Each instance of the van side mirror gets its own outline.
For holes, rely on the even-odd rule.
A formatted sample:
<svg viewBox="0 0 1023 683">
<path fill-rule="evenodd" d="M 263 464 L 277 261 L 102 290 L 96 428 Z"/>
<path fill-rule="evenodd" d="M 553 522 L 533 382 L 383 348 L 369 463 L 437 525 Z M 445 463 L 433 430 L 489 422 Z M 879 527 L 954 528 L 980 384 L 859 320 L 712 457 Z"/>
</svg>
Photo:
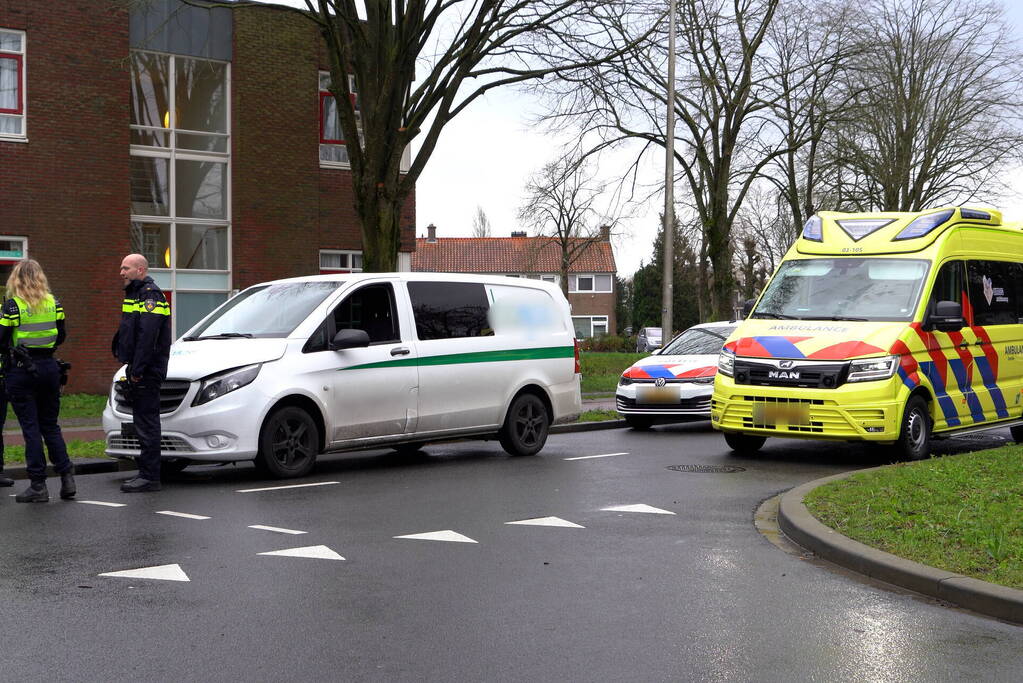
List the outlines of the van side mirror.
<svg viewBox="0 0 1023 683">
<path fill-rule="evenodd" d="M 933 311 L 926 321 L 925 329 L 933 329 L 944 332 L 953 332 L 958 331 L 963 328 L 966 324 L 962 314 L 962 307 L 960 303 L 951 301 L 940 301 L 935 304 Z"/>
<path fill-rule="evenodd" d="M 369 336 L 364 330 L 358 329 L 344 329 L 337 332 L 330 343 L 330 350 L 338 350 L 367 347 L 370 342 Z"/>
<path fill-rule="evenodd" d="M 748 317 L 752 311 L 757 299 L 748 299 L 742 304 L 741 313 L 741 317 L 744 319 Z"/>
</svg>

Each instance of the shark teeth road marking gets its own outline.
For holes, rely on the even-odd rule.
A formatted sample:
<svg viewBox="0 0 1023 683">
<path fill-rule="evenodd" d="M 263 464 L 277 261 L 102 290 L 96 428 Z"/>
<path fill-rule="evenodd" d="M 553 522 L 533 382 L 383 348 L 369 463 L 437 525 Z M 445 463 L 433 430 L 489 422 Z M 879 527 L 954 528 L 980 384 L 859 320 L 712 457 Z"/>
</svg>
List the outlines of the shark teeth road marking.
<svg viewBox="0 0 1023 683">
<path fill-rule="evenodd" d="M 129 570 L 118 571 L 98 574 L 100 576 L 122 578 L 129 578 L 153 580 L 159 580 L 183 582 L 189 582 L 190 578 L 185 573 L 178 564 L 165 565 Z"/>
<path fill-rule="evenodd" d="M 299 535 L 309 533 L 305 531 L 294 530 L 269 526 L 259 525 L 250 525 L 248 528 L 268 531 L 286 534 Z"/>
<path fill-rule="evenodd" d="M 178 517 L 183 518 L 197 520 L 207 520 L 211 518 L 207 516 L 198 515 L 194 514 L 170 511 L 157 511 L 155 514 Z"/>
<path fill-rule="evenodd" d="M 624 455 L 628 455 L 628 452 L 620 452 L 621 453 L 598 454 L 600 455 L 581 456 L 565 458 L 563 460 L 570 461 L 600 458 L 611 457 Z"/>
<path fill-rule="evenodd" d="M 295 548 L 259 553 L 259 555 L 292 557 L 333 560 L 344 560 L 346 559 L 331 549 L 324 545 L 312 546 Z"/>
<path fill-rule="evenodd" d="M 321 482 L 302 484 L 257 488 L 237 490 L 238 493 L 245 493 L 269 491 L 322 486 L 340 484 L 340 481 L 327 481 L 325 482 Z"/>
<path fill-rule="evenodd" d="M 504 523 L 507 525 L 519 525 L 542 526 L 554 527 L 577 528 L 586 528 L 581 525 L 556 517 L 547 517 L 515 521 Z"/>
<path fill-rule="evenodd" d="M 86 500 L 77 500 L 78 503 L 100 506 L 113 507 L 125 507 L 127 504 L 98 501 Z"/>
<path fill-rule="evenodd" d="M 603 511 L 628 512 L 674 515 L 677 513 L 643 504 L 635 504 L 631 505 L 621 505 L 602 508 Z"/>
<path fill-rule="evenodd" d="M 393 538 L 400 539 L 428 540 L 467 543 L 479 543 L 468 537 L 451 530 L 441 530 L 443 531 L 428 532 L 424 533 L 396 536 Z"/>
</svg>

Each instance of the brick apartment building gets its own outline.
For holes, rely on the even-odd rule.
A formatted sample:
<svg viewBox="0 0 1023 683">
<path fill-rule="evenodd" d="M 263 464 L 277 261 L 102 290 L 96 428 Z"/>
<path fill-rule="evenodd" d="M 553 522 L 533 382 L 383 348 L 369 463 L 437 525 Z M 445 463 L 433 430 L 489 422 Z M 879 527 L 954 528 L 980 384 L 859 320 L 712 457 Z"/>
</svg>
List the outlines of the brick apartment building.
<svg viewBox="0 0 1023 683">
<path fill-rule="evenodd" d="M 56 4 L 34 0 L 0 0 L 0 285 L 18 258 L 39 259 L 68 315 L 69 340 L 59 355 L 73 363 L 70 390 L 105 393 L 116 365 L 108 346 L 119 316 L 121 257 L 138 250 L 150 260 L 152 277 L 170 294 L 175 337 L 237 290 L 263 280 L 322 272 L 354 270 L 361 268 L 361 233 L 353 205 L 351 178 L 330 94 L 326 55 L 314 25 L 297 15 L 269 8 L 199 9 L 171 0 L 157 0 L 130 11 L 119 0 L 70 0 Z M 405 207 L 406 234 L 398 264 L 408 271 L 414 246 L 414 196 Z"/>
<path fill-rule="evenodd" d="M 451 272 L 492 274 L 539 279 L 559 283 L 561 251 L 558 244 L 546 237 L 527 237 L 525 232 L 513 232 L 511 237 L 461 238 L 438 238 L 436 226 L 429 225 L 426 238 L 416 238 L 416 248 L 412 255 L 412 270 L 422 272 Z M 583 338 L 616 332 L 614 280 L 616 269 L 609 228 L 603 227 L 599 238 L 586 244 L 569 268 L 568 298 L 577 338 Z"/>
</svg>

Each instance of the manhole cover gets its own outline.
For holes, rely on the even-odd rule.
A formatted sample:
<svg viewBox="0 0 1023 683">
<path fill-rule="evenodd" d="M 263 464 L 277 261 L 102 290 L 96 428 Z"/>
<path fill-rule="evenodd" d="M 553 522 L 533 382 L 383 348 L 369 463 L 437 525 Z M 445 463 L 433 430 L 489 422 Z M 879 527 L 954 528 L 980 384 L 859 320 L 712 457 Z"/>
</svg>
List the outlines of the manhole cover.
<svg viewBox="0 0 1023 683">
<path fill-rule="evenodd" d="M 745 468 L 736 466 L 722 466 L 689 464 L 691 465 L 680 465 L 668 466 L 667 469 L 678 472 L 695 473 L 733 473 L 745 471 Z"/>
</svg>

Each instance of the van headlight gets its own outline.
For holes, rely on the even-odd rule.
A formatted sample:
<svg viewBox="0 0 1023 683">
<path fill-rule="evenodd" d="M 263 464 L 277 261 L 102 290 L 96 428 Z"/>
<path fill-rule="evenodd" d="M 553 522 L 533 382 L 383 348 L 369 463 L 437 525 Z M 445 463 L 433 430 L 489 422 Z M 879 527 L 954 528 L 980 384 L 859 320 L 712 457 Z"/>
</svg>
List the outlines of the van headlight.
<svg viewBox="0 0 1023 683">
<path fill-rule="evenodd" d="M 216 374 L 202 380 L 198 393 L 192 403 L 193 406 L 201 405 L 249 384 L 257 377 L 262 364 L 253 364 Z"/>
<path fill-rule="evenodd" d="M 731 377 L 733 376 L 734 363 L 734 353 L 727 349 L 722 349 L 718 358 L 718 372 L 726 376 Z"/>
<path fill-rule="evenodd" d="M 867 381 L 888 379 L 894 374 L 900 363 L 901 356 L 897 354 L 879 358 L 873 358 L 851 361 L 847 382 Z"/>
</svg>

